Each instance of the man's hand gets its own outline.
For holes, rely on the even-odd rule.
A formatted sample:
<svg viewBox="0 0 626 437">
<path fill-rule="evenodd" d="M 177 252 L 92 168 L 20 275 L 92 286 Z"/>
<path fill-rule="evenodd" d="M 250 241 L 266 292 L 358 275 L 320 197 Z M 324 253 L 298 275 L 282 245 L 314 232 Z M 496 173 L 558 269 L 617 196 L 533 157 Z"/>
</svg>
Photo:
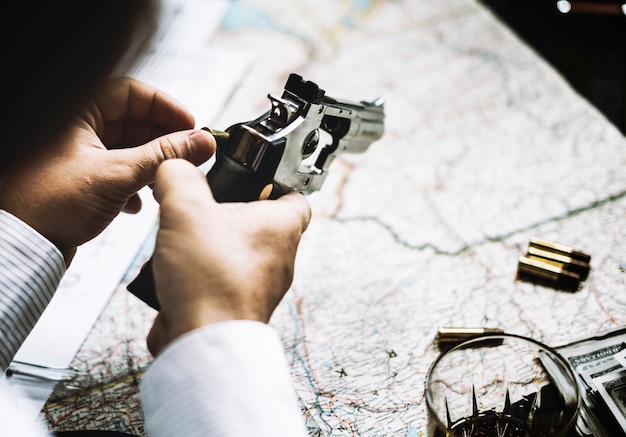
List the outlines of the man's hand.
<svg viewBox="0 0 626 437">
<path fill-rule="evenodd" d="M 213 154 L 216 146 L 214 138 L 207 132 L 193 129 L 195 121 L 192 115 L 170 96 L 133 79 L 123 78 L 108 81 L 62 138 L 51 138 L 49 148 L 42 147 L 43 153 L 4 175 L 0 183 L 0 208 L 12 213 L 42 234 L 60 249 L 69 265 L 77 247 L 96 236 L 122 211 L 137 212 L 141 206 L 137 191 L 153 181 L 156 170 L 163 161 L 170 158 L 183 158 L 198 166 Z M 33 129 L 38 128 L 34 119 Z"/>
<path fill-rule="evenodd" d="M 303 195 L 293 192 L 275 200 L 259 201 L 247 203 L 216 203 L 203 174 L 187 162 L 180 160 L 171 160 L 161 165 L 157 173 L 154 186 L 155 197 L 160 203 L 160 223 L 153 260 L 156 289 L 161 308 L 148 338 L 149 349 L 155 355 L 168 343 L 182 334 L 205 325 L 228 320 L 247 319 L 266 323 L 292 282 L 296 251 L 302 234 L 308 225 L 311 214 L 309 205 Z"/>
</svg>

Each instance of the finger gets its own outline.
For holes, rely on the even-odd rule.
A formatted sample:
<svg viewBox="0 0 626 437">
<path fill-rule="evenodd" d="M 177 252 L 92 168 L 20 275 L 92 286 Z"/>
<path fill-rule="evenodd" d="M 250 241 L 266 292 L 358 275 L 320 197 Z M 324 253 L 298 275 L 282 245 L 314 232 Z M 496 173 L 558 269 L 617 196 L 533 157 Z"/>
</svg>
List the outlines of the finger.
<svg viewBox="0 0 626 437">
<path fill-rule="evenodd" d="M 203 130 L 193 130 L 173 133 L 156 139 L 146 144 L 132 148 L 108 151 L 107 156 L 111 159 L 124 165 L 114 167 L 120 172 L 109 177 L 123 179 L 129 192 L 133 193 L 140 190 L 144 186 L 153 182 L 158 168 L 165 160 L 178 158 L 186 160 L 195 165 L 199 165 L 206 161 L 215 151 L 216 145 L 214 137 L 209 133 Z"/>
<path fill-rule="evenodd" d="M 165 160 L 173 158 L 181 158 L 189 161 L 195 165 L 200 165 L 210 158 L 216 150 L 216 140 L 210 133 L 204 130 L 192 130 L 188 131 L 176 132 L 155 139 L 142 146 L 137 147 L 139 153 L 145 152 L 145 164 L 153 166 L 154 170 Z"/>
<path fill-rule="evenodd" d="M 301 225 L 301 232 L 303 232 L 307 229 L 311 219 L 312 213 L 311 207 L 304 195 L 296 191 L 292 191 L 282 196 L 278 199 L 274 201 L 276 203 L 286 210 L 285 213 L 290 212 L 295 215 L 295 220 Z"/>
<path fill-rule="evenodd" d="M 159 168 L 155 177 L 153 192 L 155 199 L 162 204 L 173 198 L 178 205 L 186 205 L 198 199 L 209 201 L 213 199 L 205 176 L 195 167 L 190 163 L 183 160 L 175 159 L 163 163 Z"/>
<path fill-rule="evenodd" d="M 178 101 L 163 91 L 137 80 L 127 77 L 113 79 L 107 82 L 96 96 L 94 100 L 98 106 L 104 122 L 106 122 L 129 118 L 149 119 L 164 127 L 176 127 L 182 124 L 194 126 L 195 122 L 192 114 Z"/>
<path fill-rule="evenodd" d="M 305 232 L 310 222 L 312 214 L 311 208 L 309 203 L 303 194 L 295 191 L 291 191 L 275 200 L 265 200 L 249 202 L 229 202 L 220 204 L 222 208 L 228 208 L 232 214 L 248 209 L 264 219 L 277 229 L 289 229 L 294 232 L 298 231 L 301 234 Z"/>
<path fill-rule="evenodd" d="M 107 147 L 112 148 L 124 147 L 130 144 L 140 144 L 165 133 L 193 128 L 195 124 L 194 117 L 184 106 L 171 96 L 151 86 L 131 78 L 117 78 L 107 82 L 94 100 L 99 115 L 96 130 Z"/>
</svg>

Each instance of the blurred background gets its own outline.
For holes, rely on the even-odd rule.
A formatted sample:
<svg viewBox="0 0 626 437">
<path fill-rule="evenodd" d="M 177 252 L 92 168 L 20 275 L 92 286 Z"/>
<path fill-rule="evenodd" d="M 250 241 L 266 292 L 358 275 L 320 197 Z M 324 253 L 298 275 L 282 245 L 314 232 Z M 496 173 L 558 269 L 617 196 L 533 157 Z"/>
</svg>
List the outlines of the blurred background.
<svg viewBox="0 0 626 437">
<path fill-rule="evenodd" d="M 527 43 L 564 76 L 570 85 L 593 104 L 624 133 L 626 132 L 626 90 L 624 78 L 626 78 L 626 3 L 622 0 L 587 0 L 583 1 L 541 0 L 479 0 L 488 7 Z"/>
</svg>

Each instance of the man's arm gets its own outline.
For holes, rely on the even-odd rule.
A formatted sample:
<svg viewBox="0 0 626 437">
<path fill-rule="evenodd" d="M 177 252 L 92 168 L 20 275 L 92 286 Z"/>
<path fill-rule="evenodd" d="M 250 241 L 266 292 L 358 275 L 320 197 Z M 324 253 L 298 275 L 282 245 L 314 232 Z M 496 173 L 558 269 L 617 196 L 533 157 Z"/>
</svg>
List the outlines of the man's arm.
<svg viewBox="0 0 626 437">
<path fill-rule="evenodd" d="M 209 325 L 181 336 L 162 351 L 141 380 L 141 393 L 147 432 L 150 437 L 167 436 L 259 436 L 264 435 L 294 437 L 306 435 L 302 414 L 299 408 L 280 340 L 272 327 L 260 322 L 238 320 Z"/>
<path fill-rule="evenodd" d="M 203 174 L 183 160 L 171 160 L 161 165 L 155 177 L 154 193 L 161 206 L 160 223 L 153 260 L 156 290 L 161 307 L 148 338 L 148 347 L 157 358 L 142 379 L 142 398 L 147 428 L 150 436 L 255 436 L 259 435 L 304 436 L 306 432 L 280 340 L 268 323 L 274 310 L 291 284 L 297 247 L 311 216 L 310 207 L 302 194 L 290 193 L 278 199 L 245 203 L 217 203 Z"/>
<path fill-rule="evenodd" d="M 160 163 L 169 158 L 184 158 L 198 166 L 210 158 L 216 146 L 214 138 L 206 131 L 193 128 L 194 120 L 192 115 L 170 96 L 146 84 L 127 78 L 118 78 L 107 81 L 100 91 L 60 136 L 48 139 L 45 147 L 41 144 L 39 152 L 16 164 L 2 177 L 0 188 L 0 208 L 19 218 L 53 243 L 63 254 L 68 266 L 78 246 L 98 236 L 121 211 L 136 212 L 142 207 L 137 192 L 153 182 L 154 175 Z"/>
<path fill-rule="evenodd" d="M 23 222 L 5 211 L 0 210 L 0 367 L 4 372 L 25 339 L 32 329 L 51 299 L 66 269 L 64 259 L 59 250 L 50 242 Z"/>
</svg>

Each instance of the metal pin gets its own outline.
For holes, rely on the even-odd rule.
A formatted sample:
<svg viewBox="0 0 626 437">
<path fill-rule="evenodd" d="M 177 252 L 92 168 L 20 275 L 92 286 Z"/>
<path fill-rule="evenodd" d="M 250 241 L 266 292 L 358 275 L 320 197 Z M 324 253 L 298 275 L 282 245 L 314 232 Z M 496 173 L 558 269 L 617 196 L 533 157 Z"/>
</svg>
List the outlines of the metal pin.
<svg viewBox="0 0 626 437">
<path fill-rule="evenodd" d="M 7 369 L 5 373 L 7 377 L 23 377 L 49 381 L 68 381 L 82 374 L 76 369 L 72 367 L 49 367 L 25 362 L 13 361 Z"/>
<path fill-rule="evenodd" d="M 269 199 L 274 187 L 272 183 L 268 184 L 264 187 L 259 195 L 259 200 L 265 200 Z"/>
</svg>

